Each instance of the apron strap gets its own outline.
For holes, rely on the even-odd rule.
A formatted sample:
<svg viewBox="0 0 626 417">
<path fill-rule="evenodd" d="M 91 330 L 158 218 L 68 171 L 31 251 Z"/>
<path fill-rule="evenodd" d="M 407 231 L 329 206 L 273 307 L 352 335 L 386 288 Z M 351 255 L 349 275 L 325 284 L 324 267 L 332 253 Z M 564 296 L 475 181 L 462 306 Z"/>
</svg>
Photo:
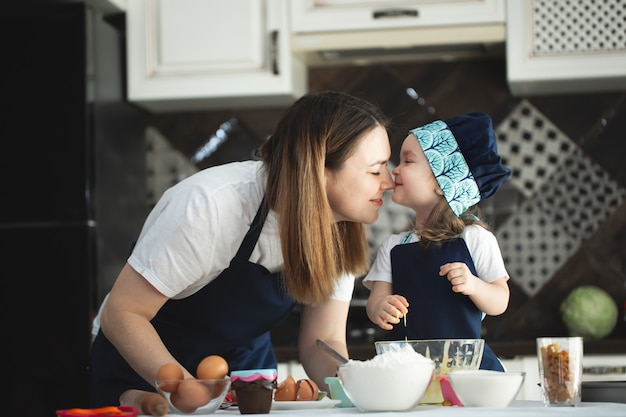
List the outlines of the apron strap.
<svg viewBox="0 0 626 417">
<path fill-rule="evenodd" d="M 242 260 L 247 261 L 250 257 L 259 237 L 268 212 L 267 206 L 265 202 L 265 198 L 263 198 L 251 225 L 242 242 L 236 254 L 231 263 L 236 260 Z"/>
</svg>

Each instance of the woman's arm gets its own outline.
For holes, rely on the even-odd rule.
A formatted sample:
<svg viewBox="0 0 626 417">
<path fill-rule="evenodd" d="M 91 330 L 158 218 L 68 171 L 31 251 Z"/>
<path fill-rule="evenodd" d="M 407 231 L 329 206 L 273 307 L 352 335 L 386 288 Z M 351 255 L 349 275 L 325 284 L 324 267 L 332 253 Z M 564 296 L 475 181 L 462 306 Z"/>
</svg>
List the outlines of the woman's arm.
<svg viewBox="0 0 626 417">
<path fill-rule="evenodd" d="M 135 371 L 153 386 L 157 371 L 164 364 L 170 362 L 178 363 L 167 349 L 150 321 L 168 299 L 158 291 L 146 279 L 126 263 L 115 282 L 102 312 L 101 321 L 101 330 Z M 192 376 L 188 371 L 184 370 L 185 377 Z"/>
<path fill-rule="evenodd" d="M 307 305 L 302 307 L 302 311 L 298 344 L 299 358 L 309 378 L 316 382 L 320 390 L 328 392 L 328 388 L 323 379 L 328 376 L 335 376 L 340 362 L 316 346 L 316 339 L 321 339 L 327 342 L 345 357 L 349 358 L 346 340 L 347 319 L 350 303 L 349 301 L 330 300 L 320 305 Z"/>
</svg>

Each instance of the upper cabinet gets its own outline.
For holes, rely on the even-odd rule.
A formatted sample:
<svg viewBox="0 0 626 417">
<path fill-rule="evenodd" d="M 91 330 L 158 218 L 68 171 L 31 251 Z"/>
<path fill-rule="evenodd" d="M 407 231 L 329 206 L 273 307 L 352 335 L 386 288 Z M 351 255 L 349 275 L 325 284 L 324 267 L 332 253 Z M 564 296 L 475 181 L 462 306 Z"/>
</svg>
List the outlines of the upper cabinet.
<svg viewBox="0 0 626 417">
<path fill-rule="evenodd" d="M 126 12 L 127 42 L 128 100 L 152 112 L 203 110 L 221 108 L 245 108 L 289 105 L 307 91 L 307 69 L 304 63 L 291 53 L 287 0 L 239 0 L 217 1 L 193 0 L 128 0 Z"/>
<path fill-rule="evenodd" d="M 626 91 L 626 41 L 624 23 L 626 12 L 626 2 L 585 0 L 575 2 L 532 0 L 507 0 L 507 46 L 506 51 L 508 84 L 513 95 L 522 96 L 551 94 Z"/>
<path fill-rule="evenodd" d="M 346 62 L 360 64 L 367 64 L 379 61 L 447 58 L 479 52 L 495 44 L 503 45 L 505 40 L 505 0 L 297 0 L 291 0 L 292 50 L 311 65 L 321 65 Z"/>
<path fill-rule="evenodd" d="M 492 23 L 503 23 L 505 17 L 503 0 L 353 0 L 291 0 L 292 31 L 296 33 L 391 29 L 414 27 L 441 26 Z"/>
</svg>

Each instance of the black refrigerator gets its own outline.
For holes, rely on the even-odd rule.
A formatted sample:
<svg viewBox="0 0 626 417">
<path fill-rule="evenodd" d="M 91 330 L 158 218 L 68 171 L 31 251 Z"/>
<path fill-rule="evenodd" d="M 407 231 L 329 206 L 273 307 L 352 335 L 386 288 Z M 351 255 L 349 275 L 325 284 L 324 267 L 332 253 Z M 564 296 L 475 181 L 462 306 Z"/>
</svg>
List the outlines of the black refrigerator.
<svg viewBox="0 0 626 417">
<path fill-rule="evenodd" d="M 88 364 L 91 339 L 91 322 L 98 305 L 125 261 L 132 241 L 136 238 L 147 211 L 145 184 L 145 113 L 125 101 L 123 16 L 107 16 L 92 6 L 81 2 L 47 2 L 34 2 L 27 7 L 4 7 L 0 19 L 0 43 L 3 59 L 0 69 L 1 96 L 0 151 L 1 194 L 0 217 L 2 338 L 5 355 L 3 401 L 3 414 L 10 416 L 54 416 L 57 409 L 89 406 Z"/>
</svg>

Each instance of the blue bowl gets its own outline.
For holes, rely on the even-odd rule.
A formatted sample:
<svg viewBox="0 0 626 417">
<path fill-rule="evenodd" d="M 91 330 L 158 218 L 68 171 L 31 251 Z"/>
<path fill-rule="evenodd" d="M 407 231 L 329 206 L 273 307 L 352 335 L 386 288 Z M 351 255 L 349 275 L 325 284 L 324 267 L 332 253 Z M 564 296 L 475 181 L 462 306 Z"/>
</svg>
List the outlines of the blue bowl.
<svg viewBox="0 0 626 417">
<path fill-rule="evenodd" d="M 354 407 L 354 405 L 350 399 L 348 398 L 338 377 L 325 377 L 324 382 L 328 385 L 331 399 L 342 401 L 336 407 L 344 408 L 347 407 Z"/>
</svg>

